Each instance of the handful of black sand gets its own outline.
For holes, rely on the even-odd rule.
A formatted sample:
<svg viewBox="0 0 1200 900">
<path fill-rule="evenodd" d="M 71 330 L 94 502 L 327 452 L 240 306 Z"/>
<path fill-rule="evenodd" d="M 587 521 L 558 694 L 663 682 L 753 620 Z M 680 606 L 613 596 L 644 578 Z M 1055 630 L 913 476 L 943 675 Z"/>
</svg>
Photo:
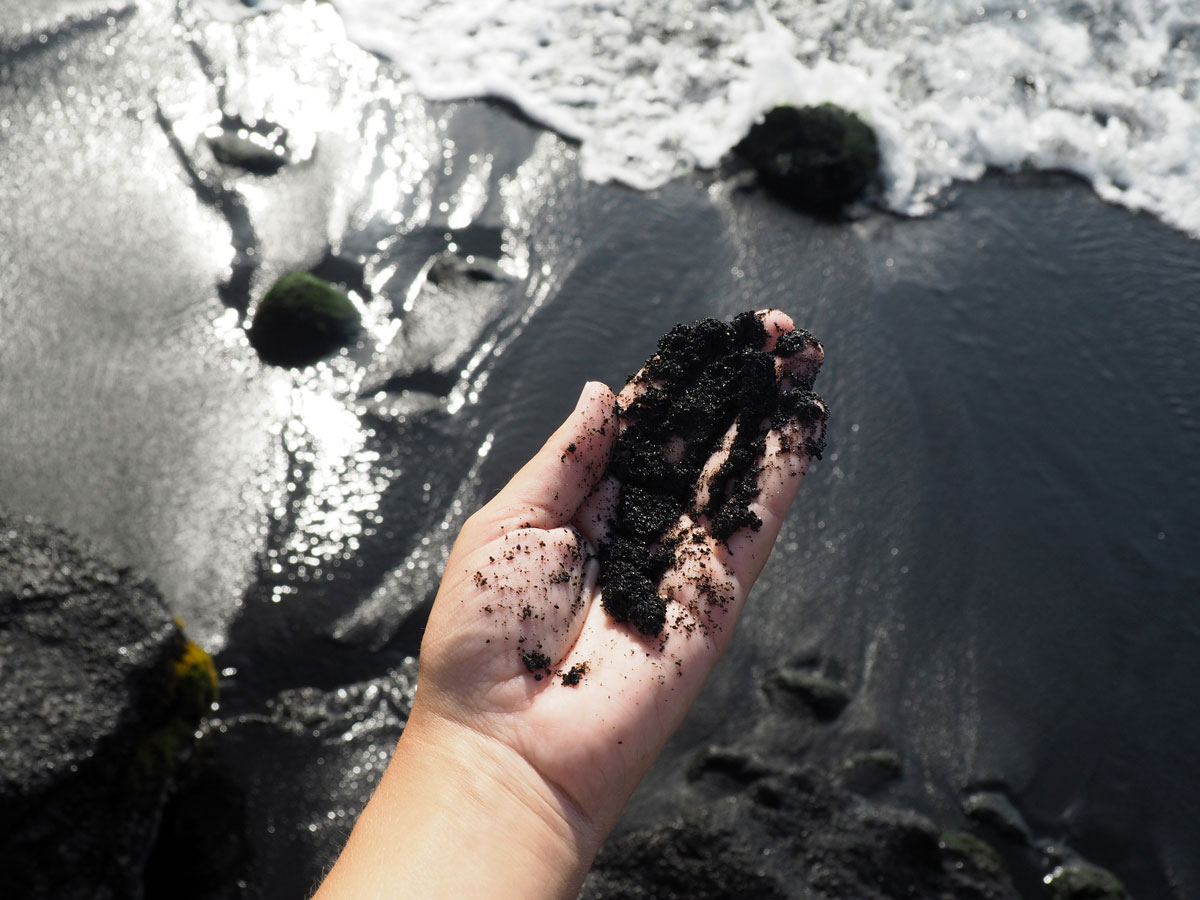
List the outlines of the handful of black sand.
<svg viewBox="0 0 1200 900">
<path fill-rule="evenodd" d="M 760 529 L 762 522 L 751 507 L 759 492 L 759 476 L 766 462 L 768 432 L 775 428 L 786 449 L 821 457 L 826 407 L 811 390 L 820 361 L 819 344 L 810 334 L 799 329 L 782 334 L 768 352 L 768 332 L 759 313 L 744 312 L 727 324 L 711 318 L 675 327 L 659 341 L 657 352 L 631 380 L 635 397 L 619 410 L 623 426 L 607 470 L 623 486 L 607 540 L 599 546 L 603 607 L 611 617 L 648 636 L 660 635 L 666 622 L 667 602 L 658 585 L 690 533 L 678 527 L 682 516 L 704 525 L 715 541 L 726 542 L 741 529 Z M 730 451 L 709 482 L 707 492 L 698 491 L 705 466 L 732 433 Z"/>
</svg>

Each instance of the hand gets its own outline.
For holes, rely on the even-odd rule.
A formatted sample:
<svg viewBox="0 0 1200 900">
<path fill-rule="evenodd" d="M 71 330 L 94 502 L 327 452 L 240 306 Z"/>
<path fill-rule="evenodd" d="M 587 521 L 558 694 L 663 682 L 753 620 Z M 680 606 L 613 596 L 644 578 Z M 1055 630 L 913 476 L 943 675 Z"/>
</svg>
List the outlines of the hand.
<svg viewBox="0 0 1200 900">
<path fill-rule="evenodd" d="M 539 865 L 565 870 L 563 877 L 546 881 L 546 896 L 571 896 L 634 788 L 684 717 L 727 644 L 750 589 L 760 572 L 824 429 L 824 408 L 814 419 L 785 421 L 767 431 L 751 513 L 761 524 L 718 539 L 709 514 L 708 491 L 734 441 L 733 430 L 703 466 L 690 503 L 664 533 L 676 549 L 657 589 L 668 600 L 662 634 L 647 634 L 614 619 L 604 607 L 597 550 L 609 540 L 623 486 L 606 470 L 629 411 L 648 379 L 636 376 L 616 398 L 606 386 L 589 382 L 571 416 L 502 491 L 465 524 L 449 560 L 422 643 L 419 688 L 412 715 L 393 764 L 440 757 L 433 769 L 471 767 L 469 794 L 478 795 L 487 810 L 496 796 L 520 810 L 509 822 L 546 839 L 550 851 L 532 853 Z M 793 377 L 808 384 L 821 362 L 820 345 L 813 342 L 790 357 L 775 357 L 775 379 L 785 387 Z M 786 314 L 762 312 L 768 352 L 794 326 Z M 540 896 L 526 884 L 512 896 Z M 421 790 L 410 776 L 401 791 Z M 493 886 L 479 895 L 501 896 Z"/>
</svg>

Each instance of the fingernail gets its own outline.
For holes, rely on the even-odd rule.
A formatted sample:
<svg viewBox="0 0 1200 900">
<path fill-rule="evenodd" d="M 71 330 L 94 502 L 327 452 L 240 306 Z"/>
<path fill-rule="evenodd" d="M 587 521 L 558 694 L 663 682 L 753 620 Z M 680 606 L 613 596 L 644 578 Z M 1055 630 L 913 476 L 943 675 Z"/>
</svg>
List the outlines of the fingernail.
<svg viewBox="0 0 1200 900">
<path fill-rule="evenodd" d="M 585 383 L 575 409 L 576 413 L 580 412 L 590 401 L 595 395 L 599 382 L 589 381 Z"/>
</svg>

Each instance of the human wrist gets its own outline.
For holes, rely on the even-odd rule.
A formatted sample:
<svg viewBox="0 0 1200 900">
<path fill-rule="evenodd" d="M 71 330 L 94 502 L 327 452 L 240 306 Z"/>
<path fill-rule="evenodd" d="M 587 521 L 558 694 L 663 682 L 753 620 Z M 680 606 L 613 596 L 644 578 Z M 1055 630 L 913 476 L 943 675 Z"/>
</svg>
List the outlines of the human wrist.
<svg viewBox="0 0 1200 900">
<path fill-rule="evenodd" d="M 347 849 L 317 899 L 403 895 L 436 898 L 574 898 L 603 838 L 561 792 L 541 778 L 513 749 L 460 723 L 427 710 L 419 702 L 379 786 L 356 828 Z"/>
<path fill-rule="evenodd" d="M 549 781 L 515 749 L 503 741 L 468 725 L 456 718 L 426 709 L 419 702 L 405 730 L 411 744 L 398 750 L 393 763 L 411 765 L 415 759 L 435 765 L 439 774 L 444 777 L 449 795 L 480 814 L 482 820 L 494 823 L 497 815 L 507 811 L 516 824 L 518 820 L 543 843 L 560 849 L 573 858 L 586 855 L 585 866 L 589 865 L 604 838 L 585 811 L 564 791 Z"/>
</svg>

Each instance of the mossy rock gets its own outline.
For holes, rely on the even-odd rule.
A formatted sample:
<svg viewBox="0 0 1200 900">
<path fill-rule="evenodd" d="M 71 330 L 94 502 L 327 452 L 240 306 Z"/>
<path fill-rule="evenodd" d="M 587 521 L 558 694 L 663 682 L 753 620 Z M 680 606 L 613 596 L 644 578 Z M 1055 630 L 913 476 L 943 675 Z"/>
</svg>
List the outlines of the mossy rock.
<svg viewBox="0 0 1200 900">
<path fill-rule="evenodd" d="M 180 762 L 188 757 L 198 724 L 216 695 L 216 670 L 206 653 L 185 638 L 154 586 L 127 568 L 115 566 L 59 530 L 0 514 L 0 659 L 4 664 L 0 702 L 0 872 L 4 873 L 3 897 L 52 897 L 63 900 L 142 896 L 141 873 Z"/>
<path fill-rule="evenodd" d="M 156 727 L 146 733 L 137 745 L 129 770 L 130 786 L 136 790 L 159 790 L 171 780 L 181 760 L 192 745 L 196 728 L 219 696 L 217 671 L 210 655 L 195 643 L 185 638 L 181 631 L 175 640 L 175 649 L 166 670 L 164 710 Z"/>
<path fill-rule="evenodd" d="M 780 106 L 769 111 L 734 148 L 734 153 L 746 160 L 757 172 L 761 184 L 786 203 L 804 211 L 826 218 L 838 218 L 848 205 L 862 198 L 878 177 L 880 158 L 877 138 L 872 128 L 855 114 L 830 104 L 805 107 Z"/>
<path fill-rule="evenodd" d="M 960 831 L 945 831 L 939 837 L 939 847 L 945 852 L 966 860 L 981 872 L 991 875 L 998 875 L 1005 872 L 1004 862 L 999 853 L 989 844 L 980 838 L 968 832 Z"/>
<path fill-rule="evenodd" d="M 327 282 L 309 273 L 297 272 L 282 276 L 260 300 L 249 330 L 249 341 L 264 362 L 281 367 L 296 368 L 312 364 L 333 354 L 356 341 L 361 331 L 361 318 L 357 308 L 346 294 Z"/>
<path fill-rule="evenodd" d="M 1080 859 L 1073 859 L 1055 868 L 1044 880 L 1048 896 L 1054 900 L 1127 900 L 1128 896 L 1122 883 L 1109 871 Z"/>
<path fill-rule="evenodd" d="M 173 708 L 181 715 L 197 719 L 206 715 L 219 695 L 219 683 L 215 665 L 210 655 L 193 641 L 184 639 L 181 651 L 172 663 L 170 690 Z"/>
</svg>

